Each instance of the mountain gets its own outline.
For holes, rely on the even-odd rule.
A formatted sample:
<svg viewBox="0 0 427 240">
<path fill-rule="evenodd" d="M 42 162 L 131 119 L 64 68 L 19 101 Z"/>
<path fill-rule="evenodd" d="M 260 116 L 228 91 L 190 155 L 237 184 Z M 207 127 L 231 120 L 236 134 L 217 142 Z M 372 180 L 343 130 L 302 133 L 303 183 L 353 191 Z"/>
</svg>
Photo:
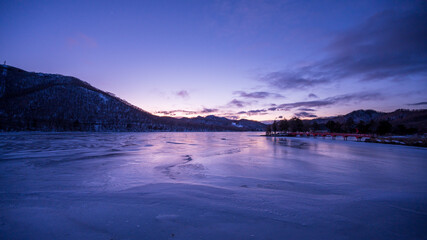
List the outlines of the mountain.
<svg viewBox="0 0 427 240">
<path fill-rule="evenodd" d="M 366 123 L 373 121 L 377 122 L 382 121 L 388 121 L 394 126 L 402 124 L 408 127 L 412 128 L 416 128 L 422 131 L 427 131 L 427 109 L 419 110 L 398 109 L 398 110 L 388 113 L 384 112 L 380 112 L 373 110 L 357 110 L 349 113 L 345 115 L 333 116 L 335 117 L 318 118 L 307 121 L 310 122 L 316 122 L 319 124 L 324 124 L 330 120 L 336 122 L 343 124 L 350 118 L 356 123 L 363 121 Z"/>
<path fill-rule="evenodd" d="M 153 115 L 117 97 L 113 94 L 101 90 L 92 86 L 88 83 L 74 77 L 51 74 L 28 72 L 8 65 L 0 65 L 0 131 L 17 131 L 30 130 L 53 131 L 264 131 L 265 125 L 256 121 L 244 120 L 237 121 L 213 116 L 179 119 L 168 117 L 161 117 Z"/>
<path fill-rule="evenodd" d="M 382 116 L 387 113 L 380 112 L 373 110 L 356 110 L 344 115 L 333 116 L 320 118 L 316 118 L 309 121 L 314 121 L 320 124 L 323 124 L 331 120 L 337 122 L 343 123 L 347 121 L 350 118 L 352 118 L 354 122 L 365 121 L 363 122 L 368 122 L 372 120 L 376 120 L 378 118 Z"/>
<path fill-rule="evenodd" d="M 415 110 L 399 109 L 393 112 L 387 113 L 386 113 L 378 117 L 378 121 L 384 120 L 389 121 L 393 125 L 397 125 L 402 124 L 406 126 L 407 127 L 411 127 L 416 128 L 423 132 L 427 132 L 427 109 L 419 110 Z"/>
<path fill-rule="evenodd" d="M 212 126 L 218 126 L 227 127 L 231 125 L 232 126 L 236 128 L 243 129 L 254 129 L 262 131 L 265 129 L 265 124 L 255 121 L 243 119 L 239 120 L 230 120 L 226 118 L 222 117 L 218 117 L 213 115 L 210 115 L 205 117 L 187 118 L 182 118 L 183 121 L 188 122 L 195 123 L 203 125 Z"/>
</svg>

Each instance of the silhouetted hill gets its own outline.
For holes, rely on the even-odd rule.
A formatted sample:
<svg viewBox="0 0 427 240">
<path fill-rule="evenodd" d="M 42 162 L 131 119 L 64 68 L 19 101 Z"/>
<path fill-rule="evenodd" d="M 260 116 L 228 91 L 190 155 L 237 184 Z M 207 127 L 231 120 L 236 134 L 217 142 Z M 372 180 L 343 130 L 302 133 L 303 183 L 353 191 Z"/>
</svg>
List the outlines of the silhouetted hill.
<svg viewBox="0 0 427 240">
<path fill-rule="evenodd" d="M 394 126 L 401 124 L 405 125 L 407 127 L 411 127 L 416 128 L 421 131 L 427 131 L 427 109 L 419 110 L 398 109 L 398 110 L 388 113 L 384 112 L 380 112 L 373 110 L 357 110 L 349 113 L 345 115 L 336 116 L 332 117 L 320 118 L 309 120 L 309 122 L 316 122 L 320 124 L 324 124 L 330 120 L 344 124 L 348 119 L 352 118 L 355 123 L 362 121 L 366 123 L 373 121 L 377 122 L 382 121 L 388 121 Z"/>
<path fill-rule="evenodd" d="M 386 113 L 378 117 L 378 120 L 385 120 L 390 121 L 393 125 L 397 125 L 402 124 L 408 127 L 411 127 L 419 129 L 420 131 L 427 132 L 427 111 L 426 109 L 420 110 L 415 110 L 399 109 L 395 111 L 394 112 Z"/>
<path fill-rule="evenodd" d="M 243 131 L 264 130 L 265 125 L 258 122 L 246 120 L 235 121 L 224 118 L 219 118 L 214 116 L 180 119 L 155 116 L 109 93 L 96 88 L 85 82 L 73 77 L 51 74 L 29 72 L 10 66 L 0 65 L 0 130 L 7 131 L 39 130 L 46 131 Z"/>
</svg>

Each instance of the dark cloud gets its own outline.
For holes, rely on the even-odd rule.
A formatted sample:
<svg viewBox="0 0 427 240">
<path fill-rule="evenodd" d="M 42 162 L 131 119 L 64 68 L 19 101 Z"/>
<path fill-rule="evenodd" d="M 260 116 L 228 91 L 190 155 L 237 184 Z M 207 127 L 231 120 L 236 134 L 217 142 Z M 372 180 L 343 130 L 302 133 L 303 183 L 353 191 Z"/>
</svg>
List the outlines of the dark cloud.
<svg viewBox="0 0 427 240">
<path fill-rule="evenodd" d="M 318 98 L 318 96 L 316 94 L 312 93 L 311 93 L 307 96 L 310 98 Z"/>
<path fill-rule="evenodd" d="M 313 118 L 317 117 L 317 115 L 303 111 L 301 112 L 295 113 L 295 116 L 301 118 Z"/>
<path fill-rule="evenodd" d="M 241 111 L 236 114 L 242 115 L 243 114 L 250 116 L 255 115 L 263 115 L 267 114 L 268 110 L 266 109 L 257 109 L 257 110 Z"/>
<path fill-rule="evenodd" d="M 327 58 L 300 68 L 269 73 L 259 79 L 266 82 L 273 87 L 283 89 L 306 89 L 348 78 L 364 81 L 391 80 L 404 80 L 427 76 L 427 9 L 425 4 L 405 11 L 386 11 L 376 14 L 357 26 L 336 36 L 326 49 Z"/>
<path fill-rule="evenodd" d="M 259 109 L 257 110 L 253 110 L 247 111 L 247 113 L 246 114 L 250 116 L 255 115 L 263 115 L 267 114 L 267 110 L 265 109 Z"/>
<path fill-rule="evenodd" d="M 324 100 L 321 100 L 317 101 L 306 101 L 290 103 L 287 103 L 279 105 L 279 109 L 282 110 L 289 110 L 300 107 L 320 107 L 335 104 L 335 102 L 334 101 Z"/>
<path fill-rule="evenodd" d="M 218 112 L 218 109 L 214 109 L 204 108 L 203 110 L 198 113 L 203 113 L 201 114 L 206 113 L 211 113 Z"/>
<path fill-rule="evenodd" d="M 280 94 L 268 92 L 262 92 L 264 91 L 256 92 L 252 92 L 248 93 L 243 91 L 236 91 L 232 93 L 239 96 L 239 97 L 246 98 L 260 99 L 264 99 L 269 97 L 276 98 L 284 98 L 284 96 Z"/>
<path fill-rule="evenodd" d="M 248 102 L 235 99 L 234 99 L 227 104 L 228 106 L 237 107 L 244 107 L 250 105 L 250 103 Z"/>
<path fill-rule="evenodd" d="M 427 102 L 417 102 L 419 103 L 406 104 L 412 106 L 426 105 L 427 105 Z"/>
<path fill-rule="evenodd" d="M 189 96 L 189 95 L 188 91 L 184 90 L 182 90 L 178 92 L 177 91 L 176 95 L 183 98 L 188 98 Z"/>
<path fill-rule="evenodd" d="M 260 80 L 269 84 L 270 86 L 281 89 L 307 89 L 321 84 L 325 84 L 331 81 L 320 74 L 316 78 L 314 73 L 305 72 L 301 68 L 301 72 L 296 72 L 292 73 L 287 71 L 275 72 L 270 73 L 262 76 Z"/>
<path fill-rule="evenodd" d="M 311 111 L 315 111 L 315 109 L 307 108 L 300 108 L 297 110 L 301 111 L 305 111 L 310 112 Z"/>
<path fill-rule="evenodd" d="M 351 102 L 355 102 L 355 103 L 363 101 L 375 100 L 379 100 L 383 99 L 382 95 L 379 93 L 356 93 L 352 94 L 348 94 L 331 97 L 322 100 L 308 101 L 297 102 L 291 103 L 287 103 L 279 105 L 278 108 L 280 110 L 289 110 L 297 108 L 315 108 L 333 105 L 337 104 L 341 104 Z"/>
<path fill-rule="evenodd" d="M 427 74 L 427 14 L 425 6 L 404 12 L 386 11 L 377 14 L 368 19 L 366 22 L 351 30 L 342 34 L 336 38 L 328 48 L 333 54 L 331 58 L 320 66 L 326 69 L 333 70 L 338 77 L 356 76 L 363 80 L 377 80 L 387 78 L 397 79 L 416 74 Z"/>
</svg>

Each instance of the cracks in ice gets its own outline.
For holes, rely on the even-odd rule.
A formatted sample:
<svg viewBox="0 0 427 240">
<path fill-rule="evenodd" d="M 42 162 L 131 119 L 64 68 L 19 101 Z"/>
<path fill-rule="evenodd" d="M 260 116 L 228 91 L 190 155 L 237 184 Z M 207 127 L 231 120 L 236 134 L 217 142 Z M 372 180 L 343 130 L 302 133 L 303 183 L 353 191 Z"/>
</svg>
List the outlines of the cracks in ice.
<svg viewBox="0 0 427 240">
<path fill-rule="evenodd" d="M 206 169 L 205 168 L 202 164 L 196 163 L 189 163 L 194 160 L 193 159 L 191 155 L 183 155 L 182 158 L 182 162 L 165 166 L 159 166 L 155 168 L 161 170 L 161 172 L 170 178 L 175 180 L 180 176 L 184 177 L 187 176 L 192 176 L 198 178 L 204 178 L 205 174 L 201 172 Z"/>
</svg>

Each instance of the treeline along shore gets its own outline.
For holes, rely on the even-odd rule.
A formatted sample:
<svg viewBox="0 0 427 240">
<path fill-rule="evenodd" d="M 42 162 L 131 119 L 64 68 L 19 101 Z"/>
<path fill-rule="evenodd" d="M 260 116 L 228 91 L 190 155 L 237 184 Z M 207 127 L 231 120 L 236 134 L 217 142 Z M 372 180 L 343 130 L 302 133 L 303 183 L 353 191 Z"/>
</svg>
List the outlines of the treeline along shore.
<svg viewBox="0 0 427 240">
<path fill-rule="evenodd" d="M 372 119 L 367 122 L 363 120 L 355 121 L 353 117 L 349 116 L 340 116 L 328 120 L 324 119 L 302 120 L 296 117 L 289 119 L 282 119 L 266 126 L 266 136 L 283 137 L 283 136 L 290 137 L 300 136 L 309 137 L 329 137 L 333 139 L 341 136 L 345 141 L 348 138 L 353 138 L 360 141 L 390 144 L 394 144 L 427 147 L 427 137 L 422 124 L 420 128 L 414 127 L 414 123 L 409 121 L 409 124 L 405 124 L 401 121 L 396 121 L 396 118 L 382 118 Z M 392 113 L 405 113 L 405 115 L 419 115 L 420 119 L 423 120 L 426 110 L 398 110 Z"/>
</svg>

